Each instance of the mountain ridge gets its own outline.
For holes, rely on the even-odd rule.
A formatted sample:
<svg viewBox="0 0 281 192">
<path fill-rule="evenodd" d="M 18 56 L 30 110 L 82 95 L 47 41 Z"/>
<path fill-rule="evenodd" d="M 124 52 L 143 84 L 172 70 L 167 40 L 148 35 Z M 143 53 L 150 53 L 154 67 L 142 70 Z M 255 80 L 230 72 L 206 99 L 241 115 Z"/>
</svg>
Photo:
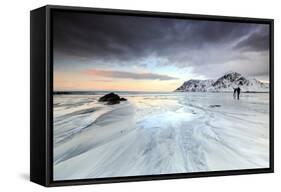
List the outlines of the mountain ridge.
<svg viewBox="0 0 281 192">
<path fill-rule="evenodd" d="M 211 79 L 206 80 L 192 79 L 186 81 L 179 87 L 174 91 L 179 92 L 232 92 L 234 88 L 240 87 L 243 93 L 244 92 L 269 92 L 269 87 L 267 84 L 260 81 L 254 78 L 249 78 L 245 77 L 239 73 L 237 72 L 229 72 L 227 73 L 215 80 Z"/>
</svg>

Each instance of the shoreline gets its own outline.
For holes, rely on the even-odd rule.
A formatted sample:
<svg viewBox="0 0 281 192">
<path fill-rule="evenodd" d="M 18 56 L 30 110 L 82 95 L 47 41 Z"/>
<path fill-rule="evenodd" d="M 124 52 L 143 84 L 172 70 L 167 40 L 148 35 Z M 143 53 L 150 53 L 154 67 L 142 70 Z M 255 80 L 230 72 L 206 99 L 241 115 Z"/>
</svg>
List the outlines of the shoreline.
<svg viewBox="0 0 281 192">
<path fill-rule="evenodd" d="M 53 95 L 100 95 L 112 92 L 120 94 L 134 94 L 138 95 L 143 94 L 165 94 L 182 93 L 200 93 L 204 94 L 211 93 L 234 93 L 230 91 L 210 92 L 189 92 L 181 91 L 163 92 L 143 92 L 125 91 L 53 91 Z M 257 94 L 262 93 L 271 93 L 268 91 L 269 92 L 255 91 L 241 91 L 241 93 L 253 93 Z"/>
</svg>

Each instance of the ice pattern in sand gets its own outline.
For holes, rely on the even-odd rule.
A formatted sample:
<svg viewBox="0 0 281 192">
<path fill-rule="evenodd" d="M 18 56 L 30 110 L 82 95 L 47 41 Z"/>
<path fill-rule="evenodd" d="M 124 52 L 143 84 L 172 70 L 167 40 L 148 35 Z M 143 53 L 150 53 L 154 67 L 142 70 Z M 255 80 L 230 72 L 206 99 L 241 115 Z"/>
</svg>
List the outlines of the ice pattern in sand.
<svg viewBox="0 0 281 192">
<path fill-rule="evenodd" d="M 74 95 L 70 94 L 60 95 L 54 95 L 54 120 L 53 135 L 54 149 L 53 153 L 54 173 L 54 180 L 62 180 L 96 178 L 177 173 L 262 168 L 269 168 L 269 93 L 243 93 L 240 100 L 233 100 L 232 93 L 175 93 L 151 94 L 142 93 L 134 94 L 124 93 L 123 96 L 129 100 L 116 105 L 108 105 L 98 102 L 99 94 L 94 95 L 86 94 Z"/>
</svg>

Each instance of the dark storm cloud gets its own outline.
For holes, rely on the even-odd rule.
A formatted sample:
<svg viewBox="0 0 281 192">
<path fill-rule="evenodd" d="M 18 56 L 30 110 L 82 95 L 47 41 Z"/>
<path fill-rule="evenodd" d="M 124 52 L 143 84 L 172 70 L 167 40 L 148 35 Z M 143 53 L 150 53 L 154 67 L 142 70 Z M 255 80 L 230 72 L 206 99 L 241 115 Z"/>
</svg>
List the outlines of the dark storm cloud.
<svg viewBox="0 0 281 192">
<path fill-rule="evenodd" d="M 173 80 L 177 79 L 177 78 L 166 75 L 157 74 L 153 73 L 137 73 L 127 72 L 112 70 L 104 70 L 94 69 L 90 69 L 84 72 L 86 73 L 86 74 L 94 76 L 114 78 L 121 78 L 130 79 L 134 79 L 141 80 L 139 79 L 146 80 Z"/>
<path fill-rule="evenodd" d="M 112 59 L 118 59 L 125 60 L 148 54 L 152 52 L 159 54 L 163 53 L 174 54 L 169 51 L 172 49 L 192 48 L 199 49 L 204 45 L 213 44 L 227 43 L 249 33 L 253 27 L 247 24 L 237 24 L 220 22 L 190 21 L 175 19 L 147 18 L 143 17 L 112 16 L 85 14 L 78 14 L 72 13 L 67 15 L 64 13 L 57 13 L 55 17 L 54 26 L 54 43 L 55 49 L 63 53 L 80 56 L 93 57 Z"/>
<path fill-rule="evenodd" d="M 268 26 L 258 24 L 189 20 L 159 18 L 155 18 L 101 15 L 74 13 L 62 13 L 56 12 L 54 18 L 54 44 L 56 67 L 67 67 L 71 66 L 71 60 L 82 61 L 97 61 L 93 64 L 98 65 L 106 64 L 108 66 L 115 66 L 138 65 L 138 61 L 152 56 L 156 58 L 163 58 L 163 62 L 156 63 L 159 65 L 173 65 L 179 68 L 183 68 L 189 66 L 193 66 L 198 73 L 213 65 L 225 65 L 226 62 L 246 60 L 252 60 L 245 52 L 250 51 L 255 52 L 268 51 L 268 43 L 269 39 Z M 260 69 L 256 72 L 261 73 Z M 255 74 L 254 70 L 250 71 Z"/>
</svg>

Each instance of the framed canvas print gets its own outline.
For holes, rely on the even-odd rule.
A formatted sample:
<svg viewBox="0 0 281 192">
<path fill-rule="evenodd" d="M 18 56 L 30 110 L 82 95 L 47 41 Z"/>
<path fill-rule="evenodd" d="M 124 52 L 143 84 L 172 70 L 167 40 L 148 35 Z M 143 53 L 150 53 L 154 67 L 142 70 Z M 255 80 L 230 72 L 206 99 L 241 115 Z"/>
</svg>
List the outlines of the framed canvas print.
<svg viewBox="0 0 281 192">
<path fill-rule="evenodd" d="M 31 134 L 30 175 L 31 181 L 46 186 L 53 186 L 164 179 L 216 176 L 273 172 L 273 20 L 265 19 L 184 14 L 56 6 L 45 6 L 31 11 Z"/>
</svg>

